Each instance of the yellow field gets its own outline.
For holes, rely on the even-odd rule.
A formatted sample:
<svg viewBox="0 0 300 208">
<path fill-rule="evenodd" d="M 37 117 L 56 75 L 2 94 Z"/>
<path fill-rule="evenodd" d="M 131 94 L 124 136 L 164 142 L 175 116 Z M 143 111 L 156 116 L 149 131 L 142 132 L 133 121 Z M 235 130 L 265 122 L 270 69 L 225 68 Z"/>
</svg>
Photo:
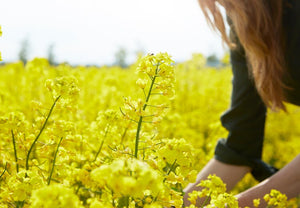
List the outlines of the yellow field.
<svg viewBox="0 0 300 208">
<path fill-rule="evenodd" d="M 166 64 L 164 72 L 149 72 L 140 67 L 137 74 L 138 64 L 134 64 L 126 69 L 115 67 L 72 67 L 68 65 L 50 66 L 46 59 L 34 59 L 24 66 L 21 62 L 0 66 L 0 207 L 148 207 L 167 207 L 171 205 L 179 207 L 182 202 L 182 189 L 190 182 L 194 181 L 197 173 L 213 155 L 215 145 L 218 139 L 227 137 L 227 131 L 220 125 L 219 116 L 229 107 L 232 74 L 229 66 L 218 69 L 204 67 L 204 63 L 193 60 L 175 65 L 173 75 L 173 64 L 164 56 L 156 58 Z M 279 113 L 268 113 L 263 160 L 280 168 L 297 155 L 300 147 L 300 112 L 298 107 L 288 105 L 289 114 Z M 232 192 L 234 194 L 256 184 L 251 176 L 247 175 Z M 297 207 L 298 202 L 294 200 L 289 203 Z"/>
</svg>

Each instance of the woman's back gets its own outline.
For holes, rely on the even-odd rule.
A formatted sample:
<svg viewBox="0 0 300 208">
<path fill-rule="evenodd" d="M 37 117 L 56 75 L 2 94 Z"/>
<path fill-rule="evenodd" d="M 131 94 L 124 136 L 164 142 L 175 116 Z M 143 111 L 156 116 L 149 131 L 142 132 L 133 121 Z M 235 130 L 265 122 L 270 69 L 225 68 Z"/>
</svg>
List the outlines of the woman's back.
<svg viewBox="0 0 300 208">
<path fill-rule="evenodd" d="M 283 19 L 283 26 L 285 35 L 286 47 L 285 57 L 287 64 L 287 68 L 289 76 L 290 81 L 285 81 L 288 86 L 291 86 L 292 89 L 288 90 L 285 90 L 287 100 L 293 104 L 300 105 L 300 1 L 296 0 L 289 0 L 288 5 L 284 8 Z"/>
</svg>

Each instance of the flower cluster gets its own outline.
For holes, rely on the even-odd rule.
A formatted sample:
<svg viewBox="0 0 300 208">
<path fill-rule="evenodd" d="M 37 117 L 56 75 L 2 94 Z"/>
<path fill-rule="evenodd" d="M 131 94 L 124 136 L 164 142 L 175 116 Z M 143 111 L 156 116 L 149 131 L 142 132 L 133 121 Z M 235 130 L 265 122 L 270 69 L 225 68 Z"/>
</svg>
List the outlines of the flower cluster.
<svg viewBox="0 0 300 208">
<path fill-rule="evenodd" d="M 286 195 L 279 192 L 278 190 L 272 189 L 268 195 L 267 193 L 264 197 L 264 199 L 267 203 L 269 208 L 270 207 L 285 208 L 286 208 L 288 204 L 287 201 L 287 197 Z"/>
<path fill-rule="evenodd" d="M 61 184 L 53 184 L 55 185 L 45 186 L 40 188 L 33 191 L 31 199 L 30 198 L 31 204 L 30 208 L 44 208 L 63 207 L 81 208 L 83 207 L 80 202 L 79 198 L 74 193 L 71 189 L 68 188 Z"/>
<path fill-rule="evenodd" d="M 174 93 L 174 83 L 175 81 L 173 61 L 167 53 L 158 53 L 158 55 L 150 54 L 141 58 L 139 65 L 137 68 L 137 72 L 147 77 L 138 79 L 136 83 L 142 90 L 144 95 L 144 99 L 138 98 L 136 102 L 130 98 L 124 98 L 124 105 L 125 112 L 121 111 L 125 118 L 137 123 L 137 127 L 134 151 L 134 156 L 138 159 L 139 144 L 142 125 L 144 123 L 158 124 L 162 120 L 162 116 L 164 111 L 167 107 L 163 104 L 155 102 L 150 102 L 150 96 L 151 98 L 156 95 L 161 95 L 169 97 L 173 97 Z M 149 87 L 147 85 L 149 80 Z"/>
<path fill-rule="evenodd" d="M 92 171 L 91 174 L 92 179 L 96 182 L 98 188 L 103 189 L 107 188 L 113 193 L 113 197 L 133 197 L 135 202 L 140 205 L 150 204 L 155 201 L 160 199 L 160 195 L 162 195 L 164 191 L 163 179 L 161 175 L 156 171 L 150 167 L 147 163 L 140 161 L 134 158 L 120 158 L 115 160 L 110 164 L 104 164 L 97 168 Z M 123 203 L 120 200 L 119 203 Z"/>
<path fill-rule="evenodd" d="M 173 61 L 167 53 L 159 53 L 156 55 L 150 54 L 141 58 L 137 71 L 140 77 L 137 79 L 136 84 L 143 92 L 145 98 L 139 98 L 136 100 L 134 100 L 130 97 L 124 97 L 124 116 L 128 119 L 137 120 L 141 117 L 145 117 L 149 123 L 150 122 L 155 123 L 159 122 L 164 111 L 168 107 L 163 103 L 151 103 L 149 98 L 154 99 L 155 95 L 161 95 L 166 96 L 170 98 L 174 96 L 174 85 L 175 79 Z M 148 111 L 146 113 L 146 107 Z"/>
<path fill-rule="evenodd" d="M 31 193 L 34 190 L 41 187 L 41 186 L 45 185 L 45 183 L 38 173 L 36 169 L 32 171 L 30 171 L 22 170 L 11 177 L 7 179 L 7 186 L 3 187 L 1 191 L 0 196 L 2 199 L 4 201 L 12 203 L 21 204 L 25 201 L 30 199 Z"/>
<path fill-rule="evenodd" d="M 77 103 L 80 91 L 78 87 L 78 80 L 73 76 L 62 76 L 64 77 L 59 77 L 54 79 L 50 79 L 46 80 L 45 84 L 46 88 L 50 91 L 54 99 L 56 99 L 61 96 L 61 103 L 62 107 L 68 107 L 68 109 L 72 109 L 73 106 Z"/>
<path fill-rule="evenodd" d="M 188 207 L 190 208 L 194 208 L 196 207 L 196 203 L 198 198 L 206 198 L 201 206 L 202 207 L 212 208 L 219 207 L 226 207 L 239 208 L 237 199 L 233 195 L 226 192 L 226 184 L 224 184 L 220 178 L 215 175 L 209 175 L 207 180 L 204 180 L 199 183 L 198 186 L 202 187 L 202 191 L 193 191 L 193 192 L 189 194 L 189 200 L 192 204 Z"/>
<path fill-rule="evenodd" d="M 172 97 L 174 96 L 174 83 L 175 81 L 174 68 L 173 64 L 174 62 L 171 58 L 167 53 L 159 53 L 155 55 L 154 54 L 150 54 L 141 58 L 139 66 L 137 68 L 137 72 L 141 74 L 146 74 L 151 81 L 152 81 L 151 84 L 155 85 L 152 93 L 159 93 L 165 96 Z M 149 81 L 150 80 L 145 78 L 143 79 L 141 78 L 137 80 L 137 84 L 141 89 L 145 89 L 146 86 Z M 155 79 L 160 79 L 158 80 Z"/>
<path fill-rule="evenodd" d="M 208 180 L 204 180 L 200 182 L 201 183 L 197 185 L 203 187 L 202 191 L 201 192 L 202 196 L 211 196 L 212 198 L 214 197 L 218 197 L 218 196 L 226 191 L 226 186 L 220 178 L 215 175 L 209 175 L 208 178 Z"/>
</svg>

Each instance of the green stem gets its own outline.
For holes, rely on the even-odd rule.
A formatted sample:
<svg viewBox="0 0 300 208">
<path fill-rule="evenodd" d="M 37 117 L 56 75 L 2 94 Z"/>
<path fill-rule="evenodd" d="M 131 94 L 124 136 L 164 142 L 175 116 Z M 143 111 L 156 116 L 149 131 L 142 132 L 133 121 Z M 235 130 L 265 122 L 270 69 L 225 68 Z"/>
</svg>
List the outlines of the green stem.
<svg viewBox="0 0 300 208">
<path fill-rule="evenodd" d="M 139 139 L 141 127 L 143 117 L 141 116 L 140 116 L 138 124 L 136 136 L 135 147 L 135 152 L 134 157 L 137 158 L 138 154 Z"/>
<path fill-rule="evenodd" d="M 16 204 L 16 208 L 23 208 L 25 203 L 25 201 L 17 201 Z"/>
<path fill-rule="evenodd" d="M 171 166 L 167 174 L 167 176 L 170 174 L 174 167 L 177 161 L 177 159 L 175 159 L 175 160 Z M 164 178 L 163 182 L 165 182 L 166 178 Z"/>
<path fill-rule="evenodd" d="M 207 203 L 211 195 L 211 191 L 209 195 L 210 196 L 207 196 L 201 206 L 201 208 L 203 208 Z"/>
<path fill-rule="evenodd" d="M 132 121 L 130 121 L 124 131 L 121 138 L 121 144 L 123 144 L 124 139 L 130 126 L 130 122 Z"/>
<path fill-rule="evenodd" d="M 141 127 L 143 120 L 143 116 L 140 116 L 139 119 L 137 129 L 135 144 L 135 153 L 134 155 L 136 159 L 138 155 L 138 150 L 139 142 Z M 155 80 L 157 76 L 156 76 L 158 69 L 158 64 L 157 66 L 155 76 L 153 78 L 147 95 L 145 103 L 142 109 L 144 112 L 147 106 L 147 104 L 150 98 L 152 89 L 155 82 Z"/>
<path fill-rule="evenodd" d="M 55 163 L 57 155 L 59 148 L 60 145 L 63 138 L 62 136 L 57 146 L 54 156 L 53 163 L 50 174 L 49 173 L 48 181 L 47 185 L 50 185 L 51 180 L 53 172 L 54 172 Z"/>
<path fill-rule="evenodd" d="M 75 194 L 77 195 L 79 191 L 82 186 L 81 182 L 80 182 L 76 184 L 78 184 L 78 185 L 76 189 Z"/>
<path fill-rule="evenodd" d="M 153 86 L 155 83 L 156 78 L 158 75 L 157 76 L 159 68 L 159 63 L 158 63 L 156 68 L 154 77 L 150 80 L 152 80 L 148 93 L 148 94 L 146 98 L 146 101 L 143 107 L 143 110 L 145 110 L 147 106 L 147 104 L 150 98 Z"/>
<path fill-rule="evenodd" d="M 105 133 L 103 139 L 97 152 L 93 161 L 94 162 L 95 162 L 102 149 L 104 142 L 104 141 L 106 138 L 108 134 L 110 128 L 110 124 L 107 124 L 106 128 L 105 129 Z"/>
<path fill-rule="evenodd" d="M 174 168 L 175 165 L 177 161 L 177 159 L 175 159 L 168 172 L 167 175 L 169 175 Z"/>
<path fill-rule="evenodd" d="M 98 156 L 102 149 L 104 142 L 104 141 L 103 139 L 98 150 L 93 161 L 94 162 L 95 162 Z"/>
<path fill-rule="evenodd" d="M 113 197 L 114 193 L 111 189 L 112 201 L 112 206 L 115 207 L 115 203 L 114 196 Z"/>
<path fill-rule="evenodd" d="M 30 154 L 32 150 L 35 145 L 35 144 L 39 138 L 41 134 L 45 128 L 49 118 L 57 102 L 61 96 L 58 96 L 55 100 L 53 104 L 50 109 L 45 121 L 41 129 L 40 130 L 39 134 L 38 134 L 30 147 L 30 148 L 27 155 L 26 160 L 26 170 L 29 170 L 29 160 Z"/>
<path fill-rule="evenodd" d="M 129 196 L 127 197 L 126 198 L 126 208 L 129 208 L 129 204 L 130 200 Z"/>
<path fill-rule="evenodd" d="M 1 174 L 0 177 L 0 181 L 1 179 L 5 172 L 6 172 L 8 163 L 6 161 L 6 164 L 4 170 Z"/>
<path fill-rule="evenodd" d="M 15 141 L 15 137 L 12 129 L 11 131 L 13 144 L 14 150 L 14 155 L 16 164 L 16 168 L 17 174 L 19 172 L 19 168 L 18 161 L 17 153 Z"/>
</svg>

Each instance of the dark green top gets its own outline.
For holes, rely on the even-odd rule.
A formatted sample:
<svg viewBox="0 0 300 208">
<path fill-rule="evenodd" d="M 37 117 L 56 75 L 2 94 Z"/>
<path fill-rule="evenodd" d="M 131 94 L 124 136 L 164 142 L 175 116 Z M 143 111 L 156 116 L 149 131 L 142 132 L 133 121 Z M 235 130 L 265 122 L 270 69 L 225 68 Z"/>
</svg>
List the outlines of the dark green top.
<svg viewBox="0 0 300 208">
<path fill-rule="evenodd" d="M 234 27 L 231 31 L 231 36 L 236 42 L 238 46 L 236 50 L 231 50 L 231 61 L 233 73 L 231 103 L 230 109 L 225 112 L 221 117 L 222 124 L 229 132 L 227 140 L 223 139 L 219 140 L 215 150 L 215 158 L 225 163 L 237 165 L 245 165 L 251 167 L 253 176 L 259 181 L 263 180 L 276 172 L 276 169 L 261 161 L 264 133 L 264 129 L 266 117 L 266 107 L 258 94 L 253 81 L 249 76 L 245 53 L 234 32 Z M 283 18 L 283 27 L 285 32 L 286 42 L 286 59 L 288 67 L 288 71 L 292 80 L 283 81 L 294 89 L 285 91 L 288 103 L 289 102 L 300 106 L 300 17 L 300 0 L 288 0 L 292 7 L 285 7 Z"/>
</svg>

